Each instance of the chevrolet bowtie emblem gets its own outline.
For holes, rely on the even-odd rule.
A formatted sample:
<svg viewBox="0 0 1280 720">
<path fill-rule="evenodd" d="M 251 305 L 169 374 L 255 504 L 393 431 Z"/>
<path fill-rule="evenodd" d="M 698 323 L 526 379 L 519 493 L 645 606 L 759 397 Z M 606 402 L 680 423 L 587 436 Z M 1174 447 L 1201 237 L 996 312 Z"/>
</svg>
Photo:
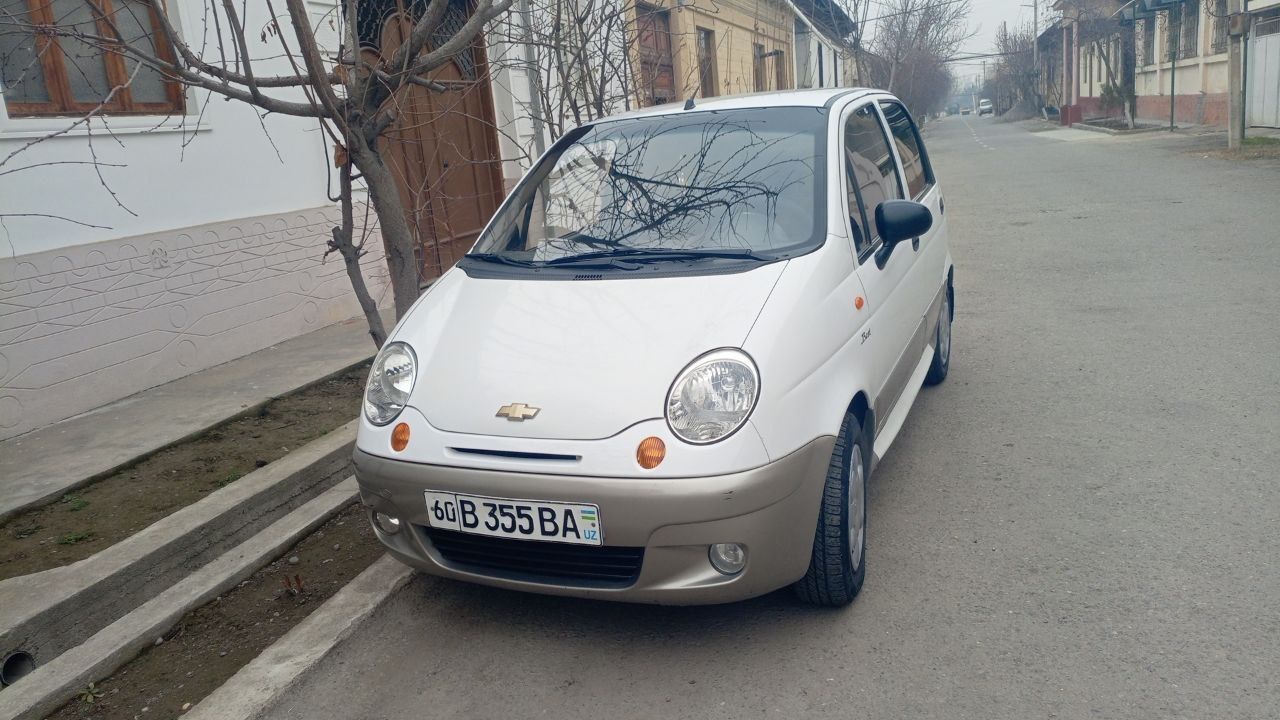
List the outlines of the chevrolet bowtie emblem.
<svg viewBox="0 0 1280 720">
<path fill-rule="evenodd" d="M 505 417 L 510 421 L 521 422 L 526 420 L 535 418 L 540 411 L 540 408 L 529 406 L 523 403 L 513 403 L 501 407 L 495 417 Z"/>
</svg>

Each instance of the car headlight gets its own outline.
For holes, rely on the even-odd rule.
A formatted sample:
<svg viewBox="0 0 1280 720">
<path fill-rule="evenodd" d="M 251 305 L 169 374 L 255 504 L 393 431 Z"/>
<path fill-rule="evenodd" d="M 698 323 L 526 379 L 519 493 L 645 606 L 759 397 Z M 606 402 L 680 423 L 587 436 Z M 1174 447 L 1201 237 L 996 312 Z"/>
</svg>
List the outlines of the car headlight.
<svg viewBox="0 0 1280 720">
<path fill-rule="evenodd" d="M 375 357 L 368 380 L 364 398 L 364 414 L 370 423 L 380 426 L 388 424 L 398 416 L 407 403 L 416 379 L 416 357 L 411 347 L 404 342 L 392 342 L 385 345 Z"/>
<path fill-rule="evenodd" d="M 671 431 L 682 440 L 694 444 L 705 444 L 717 441 L 729 436 L 745 423 L 754 407 L 759 392 L 759 375 L 753 360 L 742 351 L 733 349 L 719 349 L 701 356 L 688 365 L 676 378 L 670 389 L 666 406 L 666 418 Z"/>
</svg>

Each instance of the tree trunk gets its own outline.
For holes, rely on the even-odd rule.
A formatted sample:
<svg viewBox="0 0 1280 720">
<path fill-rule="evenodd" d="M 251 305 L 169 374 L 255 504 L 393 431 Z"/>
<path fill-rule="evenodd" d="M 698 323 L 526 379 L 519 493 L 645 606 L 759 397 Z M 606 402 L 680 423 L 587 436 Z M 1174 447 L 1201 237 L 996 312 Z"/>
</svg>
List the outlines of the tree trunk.
<svg viewBox="0 0 1280 720">
<path fill-rule="evenodd" d="M 1108 44 L 1110 39 L 1095 43 L 1107 74 L 1108 80 L 1113 89 L 1122 99 L 1122 108 L 1128 129 L 1134 129 L 1135 123 L 1133 108 L 1128 99 L 1131 94 L 1127 88 L 1122 88 L 1117 80 L 1110 61 L 1109 54 L 1104 46 Z"/>
<path fill-rule="evenodd" d="M 354 292 L 361 307 L 369 328 L 370 335 L 376 347 L 380 349 L 387 339 L 387 334 L 377 305 L 368 290 L 359 262 L 364 250 L 354 244 L 354 219 L 352 193 L 351 164 L 347 163 L 340 170 L 340 201 L 342 218 L 341 225 L 333 227 L 330 248 L 341 255 Z"/>
<path fill-rule="evenodd" d="M 403 317 L 420 295 L 418 260 L 414 251 L 416 246 L 393 175 L 378 153 L 367 146 L 351 148 L 351 161 L 361 173 L 368 187 L 370 197 L 377 215 L 386 253 L 397 318 Z M 352 145 L 364 144 L 357 140 Z"/>
</svg>

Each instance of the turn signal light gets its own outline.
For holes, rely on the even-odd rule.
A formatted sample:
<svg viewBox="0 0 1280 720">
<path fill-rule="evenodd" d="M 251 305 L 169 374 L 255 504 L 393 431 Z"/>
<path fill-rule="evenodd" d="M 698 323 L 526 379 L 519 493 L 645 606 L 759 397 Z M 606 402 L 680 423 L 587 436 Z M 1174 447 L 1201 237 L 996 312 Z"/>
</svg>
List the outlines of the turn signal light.
<svg viewBox="0 0 1280 720">
<path fill-rule="evenodd" d="M 401 422 L 394 427 L 391 437 L 391 446 L 394 451 L 398 452 L 402 451 L 406 448 L 410 438 L 410 429 L 408 424 Z"/>
<path fill-rule="evenodd" d="M 638 446 L 636 453 L 636 458 L 639 465 L 645 469 L 652 469 L 658 466 L 662 462 L 665 457 L 665 443 L 660 438 L 651 436 L 642 440 Z"/>
</svg>

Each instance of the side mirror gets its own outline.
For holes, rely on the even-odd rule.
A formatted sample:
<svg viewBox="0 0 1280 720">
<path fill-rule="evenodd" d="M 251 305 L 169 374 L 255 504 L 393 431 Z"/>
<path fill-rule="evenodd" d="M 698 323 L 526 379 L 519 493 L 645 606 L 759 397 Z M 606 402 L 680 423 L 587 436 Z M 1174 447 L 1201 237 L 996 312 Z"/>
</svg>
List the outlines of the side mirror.
<svg viewBox="0 0 1280 720">
<path fill-rule="evenodd" d="M 906 200 L 886 200 L 876 207 L 874 215 L 878 233 L 885 245 L 890 247 L 905 240 L 919 237 L 928 231 L 932 225 L 932 214 L 928 207 L 920 203 Z"/>
<path fill-rule="evenodd" d="M 874 213 L 877 230 L 882 242 L 880 249 L 875 254 L 877 266 L 883 270 L 897 244 L 903 241 L 919 237 L 929 230 L 932 224 L 932 214 L 928 207 L 914 201 L 900 200 L 886 200 L 877 206 Z"/>
</svg>

